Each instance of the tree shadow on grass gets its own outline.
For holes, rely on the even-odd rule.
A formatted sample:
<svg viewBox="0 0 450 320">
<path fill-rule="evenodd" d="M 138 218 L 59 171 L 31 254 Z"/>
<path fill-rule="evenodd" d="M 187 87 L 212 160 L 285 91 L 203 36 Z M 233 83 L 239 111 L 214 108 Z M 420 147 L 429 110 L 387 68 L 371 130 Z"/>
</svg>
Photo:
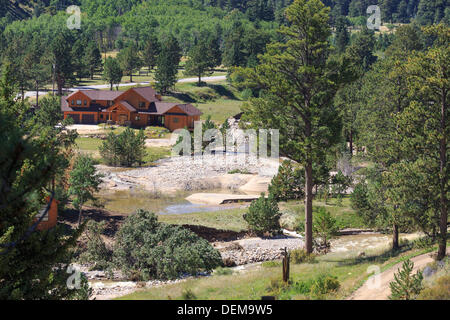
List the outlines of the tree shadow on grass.
<svg viewBox="0 0 450 320">
<path fill-rule="evenodd" d="M 413 245 L 409 243 L 403 245 L 397 249 L 390 248 L 380 254 L 371 255 L 367 256 L 360 256 L 352 258 L 341 259 L 337 260 L 329 259 L 322 259 L 322 261 L 337 262 L 339 266 L 352 266 L 367 263 L 372 263 L 381 264 L 387 261 L 392 258 L 398 257 L 401 254 L 412 249 Z"/>
<path fill-rule="evenodd" d="M 198 101 L 191 95 L 192 94 L 181 92 L 171 92 L 171 93 L 167 95 L 169 95 L 179 100 L 180 100 L 185 103 L 194 103 Z"/>
<path fill-rule="evenodd" d="M 209 84 L 208 87 L 212 89 L 219 95 L 222 97 L 225 97 L 232 100 L 239 100 L 234 94 L 234 93 L 224 86 L 223 85 L 213 84 Z"/>
</svg>

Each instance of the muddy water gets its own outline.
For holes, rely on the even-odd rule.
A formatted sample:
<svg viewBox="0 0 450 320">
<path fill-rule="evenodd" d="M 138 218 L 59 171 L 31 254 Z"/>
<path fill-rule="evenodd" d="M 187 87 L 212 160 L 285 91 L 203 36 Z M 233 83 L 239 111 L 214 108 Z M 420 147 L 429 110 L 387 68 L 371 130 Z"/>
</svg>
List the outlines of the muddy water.
<svg viewBox="0 0 450 320">
<path fill-rule="evenodd" d="M 185 214 L 197 212 L 203 212 L 225 210 L 237 207 L 237 205 L 221 205 L 217 206 L 193 204 L 185 199 L 187 197 L 193 194 L 195 192 L 184 192 L 180 191 L 173 195 L 157 195 L 150 193 L 147 191 L 130 189 L 130 190 L 111 192 L 102 192 L 97 195 L 102 205 L 109 211 L 125 214 L 131 214 L 139 209 L 144 209 L 148 211 L 163 215 L 180 214 Z M 209 191 L 207 192 L 222 193 L 231 193 L 231 190 L 217 190 Z"/>
</svg>

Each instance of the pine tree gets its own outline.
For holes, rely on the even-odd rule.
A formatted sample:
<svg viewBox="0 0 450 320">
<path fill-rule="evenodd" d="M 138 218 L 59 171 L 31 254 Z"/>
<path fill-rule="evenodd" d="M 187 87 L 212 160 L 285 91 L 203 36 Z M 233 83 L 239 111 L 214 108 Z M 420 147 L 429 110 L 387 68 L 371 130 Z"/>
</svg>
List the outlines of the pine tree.
<svg viewBox="0 0 450 320">
<path fill-rule="evenodd" d="M 93 79 L 94 75 L 95 72 L 101 69 L 102 65 L 102 59 L 100 51 L 97 45 L 94 41 L 91 41 L 87 47 L 86 50 L 85 57 L 86 65 L 87 65 L 89 69 L 89 73 L 91 80 Z"/>
<path fill-rule="evenodd" d="M 414 219 L 423 231 L 433 236 L 437 235 L 439 239 L 438 260 L 444 259 L 446 253 L 448 210 L 448 193 L 449 187 L 448 170 L 448 139 L 450 132 L 448 109 L 448 96 L 450 89 L 448 62 L 450 58 L 449 37 L 450 33 L 448 27 L 442 24 L 425 29 L 426 33 L 434 36 L 436 40 L 434 46 L 426 52 L 420 52 L 408 60 L 406 67 L 408 86 L 408 93 L 411 98 L 409 105 L 400 113 L 394 119 L 402 138 L 397 145 L 402 157 L 400 161 L 391 166 L 387 176 L 392 186 L 389 190 L 391 199 L 403 207 L 405 212 Z"/>
<path fill-rule="evenodd" d="M 336 37 L 335 35 L 336 43 L 336 48 L 339 54 L 345 52 L 345 50 L 349 42 L 350 37 L 347 29 L 348 25 L 348 21 L 347 17 L 339 16 L 336 21 Z"/>
<path fill-rule="evenodd" d="M 52 61 L 55 67 L 54 72 L 56 80 L 58 93 L 60 97 L 63 93 L 63 87 L 68 84 L 71 84 L 75 82 L 75 66 L 72 59 L 71 50 L 71 46 L 74 40 L 70 33 L 66 32 L 60 32 L 54 39 L 51 45 Z"/>
<path fill-rule="evenodd" d="M 275 128 L 280 130 L 280 152 L 286 156 L 302 164 L 305 170 L 305 227 L 306 249 L 309 254 L 313 251 L 312 230 L 313 164 L 323 162 L 325 151 L 339 140 L 340 122 L 335 115 L 335 111 L 332 101 L 338 87 L 340 77 L 337 64 L 326 61 L 330 51 L 328 40 L 331 32 L 328 24 L 329 18 L 329 10 L 319 0 L 297 0 L 285 11 L 291 26 L 281 28 L 280 32 L 286 37 L 286 43 L 276 43 L 268 46 L 267 51 L 261 58 L 261 65 L 249 71 L 249 76 L 265 93 L 259 98 L 252 99 L 244 108 L 244 120 L 259 128 Z"/>
<path fill-rule="evenodd" d="M 71 260 L 71 252 L 82 229 L 72 234 L 67 234 L 65 228 L 58 227 L 44 232 L 37 231 L 34 221 L 36 215 L 46 204 L 46 197 L 51 194 L 51 185 L 57 174 L 69 165 L 63 151 L 65 146 L 73 144 L 75 137 L 52 127 L 34 126 L 33 122 L 26 121 L 20 116 L 22 107 L 20 103 L 14 102 L 15 93 L 12 89 L 7 67 L 0 83 L 0 139 L 2 143 L 2 151 L 0 155 L 0 225 L 0 299 L 26 299 L 72 299 L 74 294 L 67 287 L 67 268 Z"/>
<path fill-rule="evenodd" d="M 142 53 L 142 59 L 145 65 L 148 66 L 150 72 L 154 69 L 157 64 L 157 59 L 159 54 L 161 50 L 161 47 L 156 36 L 152 35 L 147 41 L 145 45 L 144 49 Z"/>
<path fill-rule="evenodd" d="M 137 71 L 141 66 L 141 61 L 136 47 L 133 43 L 119 52 L 117 58 L 120 64 L 122 70 L 128 74 L 130 78 L 130 82 L 133 82 L 133 73 Z"/>
<path fill-rule="evenodd" d="M 414 275 L 412 274 L 414 266 L 414 263 L 408 259 L 403 264 L 401 270 L 394 274 L 394 280 L 390 284 L 391 294 L 388 299 L 395 300 L 414 300 L 423 288 L 422 282 L 423 280 L 423 276 L 421 271 L 419 271 Z"/>
<path fill-rule="evenodd" d="M 198 86 L 202 85 L 201 84 L 201 77 L 207 75 L 212 75 L 214 66 L 214 58 L 209 50 L 209 47 L 207 43 L 204 39 L 200 39 L 197 44 L 193 46 L 189 52 L 189 58 L 185 66 L 185 75 L 190 76 L 198 76 Z"/>
<path fill-rule="evenodd" d="M 156 84 L 156 88 L 162 93 L 166 93 L 176 84 L 177 80 L 177 76 L 179 63 L 181 58 L 181 50 L 178 43 L 174 37 L 170 36 L 168 40 L 164 44 L 160 53 L 157 60 L 157 69 L 155 75 Z"/>
<path fill-rule="evenodd" d="M 108 57 L 105 61 L 104 67 L 103 78 L 106 81 L 110 84 L 110 90 L 113 90 L 113 85 L 115 84 L 119 84 L 121 81 L 123 76 L 123 72 L 117 59 L 111 58 L 113 57 Z"/>
<path fill-rule="evenodd" d="M 102 175 L 96 173 L 96 170 L 93 159 L 88 155 L 81 155 L 76 158 L 72 171 L 70 173 L 69 186 L 69 195 L 74 196 L 73 203 L 74 207 L 79 210 L 78 225 L 80 225 L 82 221 L 82 212 L 84 204 L 88 201 L 96 199 L 94 193 L 99 191 L 99 186 L 101 182 Z"/>
</svg>

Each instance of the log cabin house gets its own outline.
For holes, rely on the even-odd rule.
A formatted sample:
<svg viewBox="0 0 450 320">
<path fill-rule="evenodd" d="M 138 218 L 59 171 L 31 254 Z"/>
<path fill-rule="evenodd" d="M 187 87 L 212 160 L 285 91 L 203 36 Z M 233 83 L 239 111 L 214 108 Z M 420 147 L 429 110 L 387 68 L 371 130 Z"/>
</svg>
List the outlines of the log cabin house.
<svg viewBox="0 0 450 320">
<path fill-rule="evenodd" d="M 193 129 L 195 121 L 199 121 L 202 112 L 190 104 L 182 104 L 178 103 L 162 102 L 162 97 L 152 87 L 138 87 L 123 91 L 111 91 L 89 90 L 77 91 L 67 96 L 61 97 L 61 109 L 64 114 L 64 119 L 71 117 L 75 124 L 89 124 L 110 123 L 120 125 L 125 125 L 140 128 L 148 126 L 161 126 L 165 127 L 171 131 L 184 128 Z"/>
</svg>

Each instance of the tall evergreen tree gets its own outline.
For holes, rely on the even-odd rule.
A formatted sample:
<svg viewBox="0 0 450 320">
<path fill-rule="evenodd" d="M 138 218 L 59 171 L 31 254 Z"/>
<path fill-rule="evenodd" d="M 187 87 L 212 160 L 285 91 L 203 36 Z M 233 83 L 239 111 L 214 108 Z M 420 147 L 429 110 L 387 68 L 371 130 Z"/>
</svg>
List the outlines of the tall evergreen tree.
<svg viewBox="0 0 450 320">
<path fill-rule="evenodd" d="M 75 67 L 72 59 L 71 50 L 71 44 L 75 41 L 69 32 L 61 32 L 56 35 L 51 45 L 52 61 L 54 65 L 54 72 L 56 80 L 58 94 L 60 97 L 63 93 L 63 87 L 67 84 L 71 84 L 75 82 Z"/>
<path fill-rule="evenodd" d="M 133 82 L 133 73 L 137 71 L 141 66 L 141 61 L 136 47 L 133 43 L 119 52 L 117 58 L 120 64 L 121 68 L 130 78 L 130 82 Z"/>
<path fill-rule="evenodd" d="M 313 163 L 322 163 L 325 155 L 325 150 L 339 140 L 340 122 L 332 103 L 333 98 L 337 90 L 339 75 L 337 64 L 328 60 L 330 49 L 328 38 L 331 33 L 328 23 L 329 19 L 329 8 L 325 7 L 319 0 L 295 0 L 286 11 L 287 18 L 290 23 L 288 27 L 282 27 L 280 31 L 287 41 L 282 43 L 275 43 L 268 46 L 267 51 L 261 58 L 261 64 L 250 72 L 249 76 L 263 91 L 262 97 L 251 100 L 244 108 L 244 119 L 256 127 L 263 128 L 272 128 L 280 130 L 280 153 L 302 164 L 305 171 L 305 236 L 307 253 L 311 253 L 313 249 L 312 229 Z"/>
<path fill-rule="evenodd" d="M 85 57 L 86 65 L 88 66 L 90 78 L 92 80 L 94 76 L 94 73 L 102 68 L 102 59 L 100 51 L 97 45 L 94 41 L 90 41 L 86 49 Z"/>
<path fill-rule="evenodd" d="M 110 90 L 113 90 L 113 85 L 115 84 L 119 84 L 121 81 L 123 76 L 123 72 L 117 59 L 111 57 L 107 57 L 105 61 L 104 67 L 103 78 L 106 81 L 110 84 Z"/>
<path fill-rule="evenodd" d="M 157 69 L 155 75 L 156 84 L 156 88 L 163 93 L 167 93 L 176 83 L 177 79 L 178 67 L 180 62 L 181 56 L 181 50 L 176 39 L 172 36 L 170 36 L 163 45 L 160 53 L 157 60 Z"/>
<path fill-rule="evenodd" d="M 188 76 L 198 76 L 198 86 L 202 85 L 201 84 L 201 77 L 207 75 L 212 75 L 214 66 L 214 58 L 209 50 L 208 42 L 204 39 L 199 39 L 197 44 L 192 47 L 189 53 L 189 57 L 185 65 L 185 74 Z"/>
<path fill-rule="evenodd" d="M 0 139 L 2 143 L 2 151 L 0 155 L 0 282 L 0 299 L 33 300 L 44 299 L 70 299 L 74 295 L 67 287 L 67 268 L 71 260 L 70 250 L 75 246 L 80 230 L 70 236 L 60 227 L 43 232 L 36 230 L 35 218 L 42 208 L 47 206 L 45 197 L 50 195 L 52 182 L 59 171 L 67 166 L 68 162 L 63 153 L 64 146 L 74 144 L 74 136 L 51 127 L 34 126 L 32 122 L 25 121 L 20 115 L 21 104 L 14 101 L 14 91 L 10 85 L 10 71 L 5 70 L 0 85 Z"/>
<path fill-rule="evenodd" d="M 406 68 L 408 79 L 408 89 L 411 102 L 395 119 L 400 134 L 402 138 L 397 146 L 403 155 L 401 161 L 392 165 L 388 173 L 387 177 L 392 185 L 390 189 L 390 198 L 400 204 L 409 215 L 422 227 L 423 231 L 437 234 L 439 241 L 438 260 L 443 259 L 446 254 L 449 182 L 448 175 L 449 170 L 448 157 L 449 148 L 448 141 L 450 134 L 448 107 L 450 85 L 448 63 L 450 59 L 450 49 L 448 45 L 450 38 L 449 28 L 443 24 L 427 28 L 426 33 L 433 35 L 437 38 L 433 47 L 426 52 L 420 52 L 408 61 Z"/>
<path fill-rule="evenodd" d="M 347 18 L 343 16 L 339 16 L 336 21 L 335 25 L 336 29 L 336 37 L 335 35 L 336 47 L 338 53 L 342 53 L 346 51 L 345 50 L 349 42 L 350 37 L 347 28 L 349 23 Z"/>
<path fill-rule="evenodd" d="M 157 38 L 155 35 L 151 35 L 147 41 L 146 42 L 144 49 L 142 53 L 142 59 L 144 64 L 148 67 L 149 71 L 152 71 L 155 67 L 157 63 L 157 58 L 161 49 L 161 47 Z"/>
</svg>

